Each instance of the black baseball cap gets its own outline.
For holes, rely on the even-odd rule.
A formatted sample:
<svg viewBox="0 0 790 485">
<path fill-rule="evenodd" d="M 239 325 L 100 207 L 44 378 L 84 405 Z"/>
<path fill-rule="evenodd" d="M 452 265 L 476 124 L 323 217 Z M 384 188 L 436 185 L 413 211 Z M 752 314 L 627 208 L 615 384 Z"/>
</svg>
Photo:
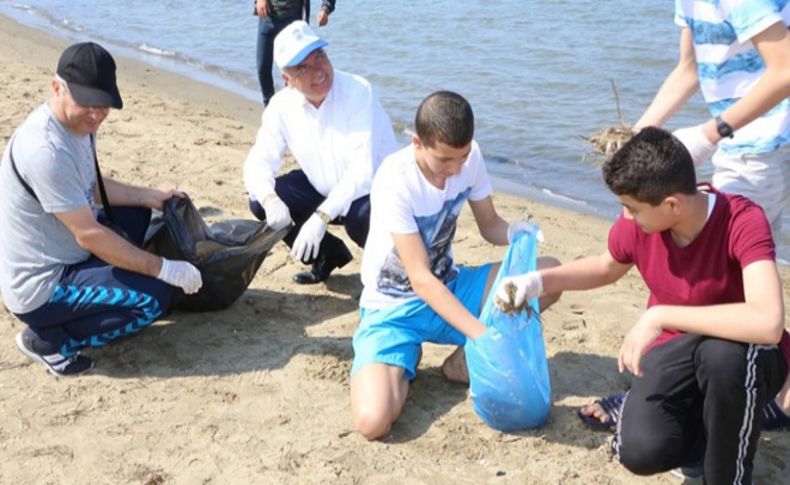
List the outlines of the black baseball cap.
<svg viewBox="0 0 790 485">
<path fill-rule="evenodd" d="M 57 68 L 57 75 L 65 81 L 74 100 L 81 105 L 88 107 L 111 107 L 122 110 L 123 104 L 116 82 L 116 65 L 112 56 L 101 46 L 92 42 L 85 42 L 72 45 L 65 49 L 60 58 Z"/>
</svg>

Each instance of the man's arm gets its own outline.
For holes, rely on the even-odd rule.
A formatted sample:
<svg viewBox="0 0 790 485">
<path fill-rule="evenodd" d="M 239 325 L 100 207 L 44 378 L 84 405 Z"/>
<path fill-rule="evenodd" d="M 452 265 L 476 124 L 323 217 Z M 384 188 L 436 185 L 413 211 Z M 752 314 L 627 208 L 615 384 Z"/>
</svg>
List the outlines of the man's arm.
<svg viewBox="0 0 790 485">
<path fill-rule="evenodd" d="M 135 186 L 117 181 L 107 177 L 103 177 L 103 179 L 109 203 L 116 206 L 135 206 L 163 210 L 164 202 L 175 196 L 178 197 L 184 197 L 184 193 L 174 189 L 161 190 L 157 189 Z M 98 184 L 94 194 L 94 200 L 100 200 Z"/>
<path fill-rule="evenodd" d="M 322 27 L 328 24 L 329 15 L 334 11 L 335 7 L 335 0 L 323 0 L 322 5 L 317 13 L 316 20 L 319 27 Z"/>
<path fill-rule="evenodd" d="M 648 309 L 626 336 L 620 351 L 619 364 L 621 372 L 626 369 L 637 375 L 641 375 L 640 360 L 646 349 L 663 330 L 678 330 L 694 334 L 741 342 L 759 344 L 775 344 L 780 341 L 784 328 L 784 309 L 781 283 L 775 262 L 767 259 L 751 263 L 742 270 L 745 302 L 703 306 L 689 306 L 657 305 Z"/>
<path fill-rule="evenodd" d="M 508 245 L 507 232 L 509 225 L 506 221 L 501 218 L 496 211 L 492 198 L 489 196 L 477 201 L 469 201 L 470 206 L 476 221 L 478 229 L 485 240 L 492 244 L 501 246 Z"/>
<path fill-rule="evenodd" d="M 274 194 L 275 176 L 281 165 L 287 144 L 279 129 L 279 116 L 273 111 L 277 108 L 271 105 L 263 112 L 261 125 L 256 136 L 256 140 L 244 162 L 243 173 L 243 180 L 248 193 L 258 201 L 262 203 L 267 196 Z"/>
<path fill-rule="evenodd" d="M 265 19 L 269 17 L 270 13 L 270 9 L 269 0 L 256 0 L 255 5 L 255 12 L 261 19 Z"/>
<path fill-rule="evenodd" d="M 633 127 L 634 131 L 638 131 L 647 126 L 661 126 L 680 109 L 699 88 L 697 69 L 690 28 L 686 27 L 681 30 L 678 63 L 662 84 L 653 101 Z"/>
<path fill-rule="evenodd" d="M 525 302 L 534 298 L 551 295 L 560 295 L 563 291 L 592 289 L 612 283 L 621 278 L 633 265 L 618 263 L 608 251 L 598 256 L 591 256 L 558 266 L 554 266 L 514 276 L 505 277 L 501 280 L 497 289 L 495 301 L 502 309 L 519 308 L 523 306 Z M 511 292 L 511 286 L 515 286 L 515 292 Z"/>
<path fill-rule="evenodd" d="M 79 209 L 54 214 L 69 230 L 74 236 L 79 246 L 111 265 L 119 268 L 154 277 L 159 275 L 162 265 L 162 258 L 141 250 L 95 220 L 91 208 L 86 205 Z"/>
<path fill-rule="evenodd" d="M 765 71 L 752 89 L 721 114 L 722 119 L 728 123 L 736 130 L 746 125 L 755 119 L 761 116 L 779 103 L 790 96 L 790 32 L 781 20 L 750 39 L 765 62 Z M 711 119 L 703 125 L 702 129 L 709 140 L 715 143 L 722 138 L 717 132 L 715 119 Z"/>
<path fill-rule="evenodd" d="M 485 332 L 485 326 L 473 315 L 468 311 L 448 288 L 431 272 L 427 252 L 422 240 L 417 232 L 412 234 L 393 234 L 394 245 L 407 274 L 412 287 L 417 295 L 423 300 L 440 316 L 451 325 L 469 338 L 476 338 Z"/>
<path fill-rule="evenodd" d="M 558 266 L 540 270 L 544 294 L 555 294 L 565 291 L 593 289 L 613 283 L 626 274 L 633 265 L 619 263 L 612 257 L 608 250 L 599 255 L 587 257 Z"/>
<path fill-rule="evenodd" d="M 346 212 L 354 200 L 369 193 L 372 182 L 374 167 L 374 148 L 373 144 L 378 135 L 375 131 L 384 128 L 374 126 L 374 111 L 383 110 L 378 99 L 373 92 L 372 87 L 368 86 L 367 97 L 362 103 L 358 97 L 355 106 L 348 107 L 348 115 L 354 118 L 350 124 L 348 132 L 341 134 L 335 143 L 341 143 L 347 148 L 341 152 L 347 154 L 350 165 L 336 185 L 331 190 L 324 201 L 319 205 L 318 210 L 329 215 L 332 219 Z"/>
<path fill-rule="evenodd" d="M 780 340 L 784 327 L 784 310 L 781 284 L 775 262 L 768 260 L 762 260 L 750 264 L 743 269 L 744 302 L 705 306 L 656 306 L 652 316 L 662 329 L 676 330 L 741 342 L 761 344 L 776 344 Z"/>
</svg>

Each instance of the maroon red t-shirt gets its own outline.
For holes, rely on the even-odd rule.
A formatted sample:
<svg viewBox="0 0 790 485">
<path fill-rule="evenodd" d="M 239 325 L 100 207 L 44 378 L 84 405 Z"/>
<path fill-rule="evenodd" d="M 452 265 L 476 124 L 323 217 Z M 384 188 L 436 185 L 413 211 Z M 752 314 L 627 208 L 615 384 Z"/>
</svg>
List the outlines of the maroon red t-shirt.
<svg viewBox="0 0 790 485">
<path fill-rule="evenodd" d="M 702 231 L 688 246 L 678 247 L 669 231 L 647 234 L 633 221 L 620 216 L 609 231 L 608 249 L 614 259 L 623 264 L 635 264 L 650 292 L 647 307 L 662 305 L 698 306 L 744 302 L 742 269 L 753 262 L 761 260 L 775 260 L 775 248 L 769 224 L 761 207 L 742 196 L 721 193 L 704 183 L 701 189 L 717 194 L 713 210 Z M 676 330 L 664 330 L 650 348 L 684 334 Z"/>
</svg>

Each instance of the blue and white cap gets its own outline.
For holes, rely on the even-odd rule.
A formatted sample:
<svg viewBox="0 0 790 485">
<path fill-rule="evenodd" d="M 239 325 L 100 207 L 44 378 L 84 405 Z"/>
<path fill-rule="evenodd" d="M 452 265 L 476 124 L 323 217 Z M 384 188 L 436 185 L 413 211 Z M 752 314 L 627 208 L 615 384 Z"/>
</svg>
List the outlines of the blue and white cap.
<svg viewBox="0 0 790 485">
<path fill-rule="evenodd" d="M 276 37 L 274 41 L 274 59 L 277 65 L 281 69 L 288 67 L 292 67 L 300 63 L 311 53 L 315 50 L 328 45 L 328 43 L 316 35 L 305 21 L 300 20 L 291 23 L 280 32 Z"/>
</svg>

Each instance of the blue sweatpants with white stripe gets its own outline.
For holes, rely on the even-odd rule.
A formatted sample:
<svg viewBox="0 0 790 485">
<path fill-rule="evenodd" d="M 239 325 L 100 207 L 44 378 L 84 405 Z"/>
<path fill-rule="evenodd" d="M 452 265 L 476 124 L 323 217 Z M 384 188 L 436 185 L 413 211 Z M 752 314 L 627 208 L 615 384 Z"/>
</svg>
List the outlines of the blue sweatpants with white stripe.
<svg viewBox="0 0 790 485">
<path fill-rule="evenodd" d="M 136 332 L 149 325 L 168 310 L 172 294 L 172 287 L 161 281 L 145 275 L 116 268 L 92 255 L 88 260 L 66 268 L 54 293 L 47 303 L 31 312 L 15 315 L 22 321 L 49 347 L 65 356 L 69 356 L 86 347 L 101 347 L 122 336 Z M 151 216 L 151 210 L 137 207 L 112 207 L 116 226 L 124 231 L 129 241 L 138 246 L 142 244 Z"/>
<path fill-rule="evenodd" d="M 625 467 L 638 475 L 649 475 L 704 462 L 705 484 L 751 484 L 754 458 L 761 429 L 761 413 L 766 403 L 774 397 L 783 385 L 788 370 L 786 361 L 777 346 L 754 345 L 695 335 L 687 334 L 651 349 L 642 358 L 643 378 L 635 378 L 624 402 L 613 447 L 616 456 Z"/>
</svg>

